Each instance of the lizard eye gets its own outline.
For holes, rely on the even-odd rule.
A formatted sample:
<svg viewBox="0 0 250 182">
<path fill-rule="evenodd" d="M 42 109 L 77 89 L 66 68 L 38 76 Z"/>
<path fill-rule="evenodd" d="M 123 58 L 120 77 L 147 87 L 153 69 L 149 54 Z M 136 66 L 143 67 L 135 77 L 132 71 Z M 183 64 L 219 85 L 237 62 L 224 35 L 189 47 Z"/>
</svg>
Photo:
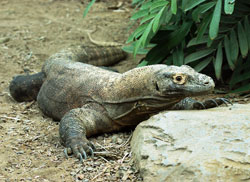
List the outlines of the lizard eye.
<svg viewBox="0 0 250 182">
<path fill-rule="evenodd" d="M 181 84 L 179 85 L 185 84 L 186 80 L 186 76 L 182 74 L 177 74 L 173 76 L 173 82 L 177 84 Z"/>
</svg>

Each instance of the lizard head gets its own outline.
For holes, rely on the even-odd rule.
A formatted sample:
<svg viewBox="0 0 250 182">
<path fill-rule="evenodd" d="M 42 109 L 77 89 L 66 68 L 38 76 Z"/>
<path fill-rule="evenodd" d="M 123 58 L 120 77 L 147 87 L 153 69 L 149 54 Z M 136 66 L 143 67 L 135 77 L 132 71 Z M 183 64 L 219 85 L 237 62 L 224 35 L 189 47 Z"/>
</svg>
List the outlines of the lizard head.
<svg viewBox="0 0 250 182">
<path fill-rule="evenodd" d="M 161 96 L 177 96 L 181 97 L 192 96 L 202 95 L 211 92 L 214 88 L 215 84 L 211 77 L 208 76 L 197 72 L 192 68 L 190 66 L 184 65 L 179 67 L 175 66 L 162 66 L 162 68 L 155 72 L 155 80 L 153 81 L 155 85 L 155 88 Z"/>
</svg>

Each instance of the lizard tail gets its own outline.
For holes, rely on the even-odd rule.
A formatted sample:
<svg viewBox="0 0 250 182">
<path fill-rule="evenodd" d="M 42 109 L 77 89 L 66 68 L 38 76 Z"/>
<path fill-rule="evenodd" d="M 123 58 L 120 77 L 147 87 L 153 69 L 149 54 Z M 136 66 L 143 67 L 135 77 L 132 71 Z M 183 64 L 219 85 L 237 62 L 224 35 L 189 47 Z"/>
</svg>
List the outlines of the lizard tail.
<svg viewBox="0 0 250 182">
<path fill-rule="evenodd" d="M 83 46 L 84 51 L 78 53 L 77 60 L 77 61 L 93 65 L 98 66 L 109 66 L 114 64 L 126 58 L 127 57 L 127 53 L 126 53 L 119 47 L 112 47 L 114 46 L 106 47 L 85 47 Z"/>
<path fill-rule="evenodd" d="M 10 84 L 9 88 L 11 96 L 17 101 L 19 102 L 36 100 L 38 93 L 40 89 L 45 78 L 45 74 L 42 72 L 37 73 L 32 75 L 19 75 L 14 77 Z"/>
<path fill-rule="evenodd" d="M 97 46 L 86 46 L 82 45 L 84 46 L 73 46 L 63 50 L 51 56 L 48 60 L 49 62 L 54 60 L 56 59 L 73 61 L 74 62 L 80 62 L 90 64 L 96 66 L 109 66 L 114 64 L 120 61 L 121 60 L 126 58 L 127 54 L 127 53 L 122 50 L 121 47 L 117 47 L 111 46 L 107 47 Z"/>
</svg>

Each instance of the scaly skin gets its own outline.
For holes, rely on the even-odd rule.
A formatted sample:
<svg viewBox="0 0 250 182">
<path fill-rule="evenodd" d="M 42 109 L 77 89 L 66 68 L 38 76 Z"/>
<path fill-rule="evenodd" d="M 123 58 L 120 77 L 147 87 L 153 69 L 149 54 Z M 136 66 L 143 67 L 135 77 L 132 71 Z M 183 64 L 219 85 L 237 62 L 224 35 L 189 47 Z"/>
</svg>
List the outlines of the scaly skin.
<svg viewBox="0 0 250 182">
<path fill-rule="evenodd" d="M 136 68 L 122 74 L 110 71 L 87 64 L 82 63 L 91 61 L 96 65 L 100 65 L 101 61 L 95 61 L 95 59 L 90 59 L 84 60 L 86 49 L 79 48 L 75 49 L 68 49 L 54 55 L 45 63 L 42 72 L 45 77 L 37 97 L 37 101 L 40 108 L 45 114 L 56 120 L 60 120 L 60 125 L 59 130 L 61 142 L 68 150 L 73 152 L 78 159 L 86 158 L 88 153 L 93 153 L 93 146 L 86 138 L 98 134 L 107 132 L 118 131 L 127 126 L 133 126 L 146 119 L 152 114 L 168 109 L 203 109 L 203 107 L 215 107 L 223 103 L 224 99 L 210 100 L 202 102 L 197 102 L 186 97 L 207 94 L 213 90 L 214 86 L 213 80 L 208 76 L 198 73 L 188 66 L 181 66 L 181 67 L 162 65 L 155 65 Z M 108 64 L 109 57 L 104 55 L 104 65 Z M 114 63 L 118 56 L 111 56 L 111 62 Z M 123 55 L 116 49 L 117 55 Z M 104 54 L 96 53 L 101 58 Z"/>
</svg>

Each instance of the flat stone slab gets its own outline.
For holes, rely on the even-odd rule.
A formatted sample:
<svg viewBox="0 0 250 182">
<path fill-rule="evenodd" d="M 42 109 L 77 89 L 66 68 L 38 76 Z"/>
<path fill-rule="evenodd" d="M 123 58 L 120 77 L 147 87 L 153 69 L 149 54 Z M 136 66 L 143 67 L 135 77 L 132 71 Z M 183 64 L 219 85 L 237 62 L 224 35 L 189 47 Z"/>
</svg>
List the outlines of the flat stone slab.
<svg viewBox="0 0 250 182">
<path fill-rule="evenodd" d="M 131 143 L 134 160 L 145 182 L 150 181 L 164 182 L 209 181 L 213 182 L 216 181 L 250 181 L 250 104 L 241 105 L 235 104 L 232 106 L 215 108 L 206 110 L 182 111 L 167 111 L 157 114 L 146 121 L 139 124 L 134 131 Z"/>
</svg>

